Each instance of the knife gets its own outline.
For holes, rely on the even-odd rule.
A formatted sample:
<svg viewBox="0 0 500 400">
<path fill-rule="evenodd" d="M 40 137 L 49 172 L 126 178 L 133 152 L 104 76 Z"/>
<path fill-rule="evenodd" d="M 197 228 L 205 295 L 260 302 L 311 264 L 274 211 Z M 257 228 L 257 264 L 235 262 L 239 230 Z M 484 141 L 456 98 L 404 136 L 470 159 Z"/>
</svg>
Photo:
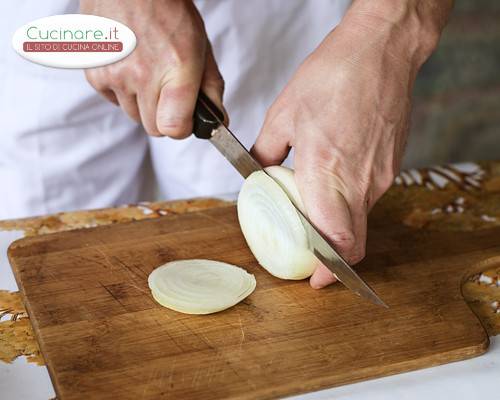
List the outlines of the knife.
<svg viewBox="0 0 500 400">
<path fill-rule="evenodd" d="M 224 113 L 201 91 L 198 96 L 193 119 L 193 132 L 196 137 L 210 141 L 244 178 L 256 171 L 265 171 L 262 167 L 252 156 L 224 124 Z M 375 304 L 389 308 L 370 287 L 356 273 L 349 265 L 335 250 L 329 242 L 317 229 L 290 198 L 304 226 L 308 235 L 310 249 L 319 260 L 350 290 Z M 278 181 L 271 177 L 277 183 L 286 191 Z"/>
</svg>

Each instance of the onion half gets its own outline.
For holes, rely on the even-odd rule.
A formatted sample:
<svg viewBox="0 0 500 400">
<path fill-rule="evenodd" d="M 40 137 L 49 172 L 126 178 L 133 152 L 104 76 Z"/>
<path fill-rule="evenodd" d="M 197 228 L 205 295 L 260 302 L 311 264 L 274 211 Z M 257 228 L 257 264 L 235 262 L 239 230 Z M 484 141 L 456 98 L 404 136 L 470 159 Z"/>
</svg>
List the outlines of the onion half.
<svg viewBox="0 0 500 400">
<path fill-rule="evenodd" d="M 238 303 L 252 293 L 257 285 L 254 276 L 241 268 L 230 264 L 210 260 L 194 259 L 170 262 L 155 269 L 148 277 L 148 283 L 154 299 L 163 306 L 182 313 L 191 314 L 209 314 L 224 310 Z"/>
<path fill-rule="evenodd" d="M 237 204 L 238 216 L 241 228 L 247 243 L 260 265 L 273 275 L 279 278 L 297 280 L 304 279 L 312 275 L 317 265 L 317 259 L 308 247 L 308 235 L 295 208 L 288 197 L 292 198 L 302 212 L 306 212 L 295 182 L 293 170 L 280 166 L 273 166 L 265 169 L 269 176 L 264 171 L 258 171 L 251 174 L 245 181 L 239 195 Z M 274 179 L 280 182 L 279 185 Z"/>
</svg>

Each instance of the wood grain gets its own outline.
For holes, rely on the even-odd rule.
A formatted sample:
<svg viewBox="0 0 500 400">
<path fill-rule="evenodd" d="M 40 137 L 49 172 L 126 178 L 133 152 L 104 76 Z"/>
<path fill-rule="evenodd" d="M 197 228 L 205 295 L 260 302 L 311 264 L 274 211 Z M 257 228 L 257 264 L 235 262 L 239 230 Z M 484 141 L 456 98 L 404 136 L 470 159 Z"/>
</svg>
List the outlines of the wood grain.
<svg viewBox="0 0 500 400">
<path fill-rule="evenodd" d="M 339 285 L 320 291 L 311 290 L 307 282 L 288 282 L 272 277 L 260 268 L 249 251 L 239 230 L 234 206 L 200 212 L 23 239 L 10 246 L 9 257 L 58 395 L 59 399 L 159 399 L 251 399 L 274 398 L 329 387 L 463 359 L 482 354 L 488 347 L 488 336 L 478 320 L 463 300 L 460 290 L 461 279 L 500 253 L 500 228 L 469 232 L 422 231 L 389 220 L 382 207 L 371 214 L 367 259 L 359 265 L 359 272 L 391 307 L 387 310 L 370 304 Z M 161 307 L 152 300 L 147 285 L 147 276 L 157 266 L 173 259 L 209 258 L 241 265 L 257 277 L 257 289 L 248 299 L 231 309 L 210 316 L 187 316 Z"/>
</svg>

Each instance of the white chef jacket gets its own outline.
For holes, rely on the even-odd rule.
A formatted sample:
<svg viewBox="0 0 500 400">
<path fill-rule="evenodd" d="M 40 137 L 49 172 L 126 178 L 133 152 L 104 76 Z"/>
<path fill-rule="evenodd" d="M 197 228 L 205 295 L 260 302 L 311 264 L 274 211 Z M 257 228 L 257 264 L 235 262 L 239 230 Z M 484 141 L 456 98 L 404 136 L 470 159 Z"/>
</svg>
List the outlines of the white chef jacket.
<svg viewBox="0 0 500 400">
<path fill-rule="evenodd" d="M 242 180 L 223 157 L 207 142 L 193 137 L 180 141 L 167 138 L 148 138 L 141 126 L 128 118 L 122 110 L 102 98 L 86 81 L 83 71 L 50 68 L 31 63 L 17 55 L 11 45 L 12 35 L 18 27 L 35 19 L 52 15 L 78 12 L 78 0 L 3 0 L 0 5 L 0 181 L 3 193 L 0 197 L 0 219 L 13 218 L 77 209 L 105 207 L 151 199 L 150 180 L 153 172 L 163 199 L 170 199 L 223 194 L 238 191 Z M 264 119 L 266 111 L 301 62 L 339 21 L 349 4 L 350 0 L 197 0 L 197 5 L 204 19 L 219 67 L 226 81 L 225 106 L 230 116 L 232 130 L 248 148 L 253 144 Z"/>
</svg>

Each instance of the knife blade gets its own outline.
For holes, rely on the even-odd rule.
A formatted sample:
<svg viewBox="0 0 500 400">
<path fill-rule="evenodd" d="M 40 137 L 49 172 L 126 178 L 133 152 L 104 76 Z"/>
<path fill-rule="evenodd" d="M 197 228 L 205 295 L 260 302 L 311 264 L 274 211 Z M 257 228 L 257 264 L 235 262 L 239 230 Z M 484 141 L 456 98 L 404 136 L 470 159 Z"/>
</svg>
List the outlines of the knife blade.
<svg viewBox="0 0 500 400">
<path fill-rule="evenodd" d="M 195 110 L 193 122 L 193 133 L 199 138 L 208 139 L 217 149 L 235 168 L 244 178 L 256 171 L 263 171 L 272 179 L 287 193 L 286 188 L 283 187 L 279 181 L 270 176 L 224 124 L 224 115 L 204 93 L 200 92 Z M 349 265 L 336 251 L 329 242 L 308 219 L 297 206 L 293 200 L 289 197 L 298 214 L 307 233 L 310 250 L 346 287 L 362 297 L 377 305 L 389 308 L 375 292 Z"/>
<path fill-rule="evenodd" d="M 219 151 L 235 168 L 242 176 L 244 178 L 248 177 L 251 173 L 263 169 L 260 164 L 250 155 L 246 149 L 230 131 L 222 123 L 219 127 L 212 131 L 212 135 L 209 140 Z"/>
</svg>

